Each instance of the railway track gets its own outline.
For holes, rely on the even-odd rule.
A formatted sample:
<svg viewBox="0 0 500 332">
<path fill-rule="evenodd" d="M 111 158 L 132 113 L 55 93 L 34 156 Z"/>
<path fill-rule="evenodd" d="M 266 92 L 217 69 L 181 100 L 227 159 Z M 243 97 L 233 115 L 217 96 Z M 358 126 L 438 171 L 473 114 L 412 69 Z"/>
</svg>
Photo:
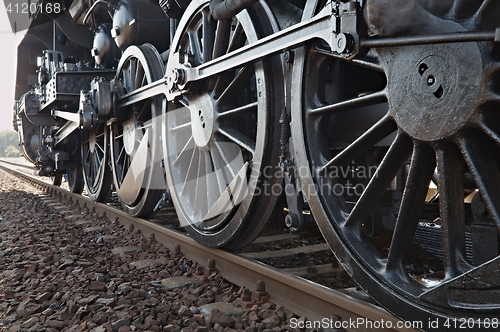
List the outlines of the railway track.
<svg viewBox="0 0 500 332">
<path fill-rule="evenodd" d="M 105 215 L 108 219 L 139 230 L 146 237 L 154 235 L 155 239 L 173 252 L 180 249 L 185 257 L 203 264 L 208 264 L 209 260 L 215 260 L 216 266 L 222 277 L 235 284 L 249 289 L 256 299 L 264 284 L 270 301 L 283 306 L 309 321 L 324 324 L 328 321 L 332 331 L 372 331 L 375 326 L 377 331 L 416 331 L 381 308 L 371 303 L 368 298 L 354 287 L 350 287 L 341 291 L 333 289 L 309 280 L 322 274 L 342 273 L 342 269 L 329 262 L 314 266 L 286 267 L 280 269 L 264 263 L 279 257 L 293 257 L 294 255 L 307 253 L 312 256 L 330 251 L 325 243 L 316 243 L 293 248 L 253 251 L 255 247 L 273 248 L 273 243 L 296 240 L 300 236 L 293 234 L 283 234 L 265 235 L 258 238 L 253 245 L 243 252 L 235 253 L 223 250 L 203 247 L 189 237 L 173 227 L 176 218 L 174 209 L 167 207 L 161 210 L 154 219 L 147 220 L 129 216 L 112 203 L 106 204 L 94 203 L 83 195 L 76 195 L 61 187 L 56 187 L 38 177 L 27 174 L 25 165 L 20 165 L 13 161 L 0 159 L 0 168 L 31 183 L 47 192 L 52 198 L 46 197 L 46 201 L 58 199 L 64 205 L 77 205 L 94 210 L 100 215 Z M 350 295 L 345 293 L 355 291 Z"/>
</svg>

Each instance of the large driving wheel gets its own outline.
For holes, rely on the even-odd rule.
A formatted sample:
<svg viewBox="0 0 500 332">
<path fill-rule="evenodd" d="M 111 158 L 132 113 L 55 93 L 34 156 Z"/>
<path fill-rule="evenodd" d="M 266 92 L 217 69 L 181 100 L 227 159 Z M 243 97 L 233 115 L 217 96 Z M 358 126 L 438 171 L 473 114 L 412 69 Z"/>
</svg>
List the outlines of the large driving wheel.
<svg viewBox="0 0 500 332">
<path fill-rule="evenodd" d="M 316 41 L 297 51 L 293 75 L 292 134 L 302 185 L 312 212 L 324 236 L 344 266 L 370 295 L 396 315 L 406 320 L 421 321 L 425 330 L 457 330 L 462 321 L 468 329 L 482 330 L 498 318 L 500 311 L 498 237 L 500 226 L 500 120 L 499 105 L 500 52 L 497 44 L 482 42 L 393 47 L 368 50 L 351 62 L 336 59 L 325 44 Z M 498 1 L 419 1 L 414 10 L 423 23 L 413 30 L 406 27 L 401 37 L 408 33 L 423 35 L 469 31 L 492 31 L 496 28 L 500 14 Z M 439 324 L 429 324 L 439 318 Z"/>
<path fill-rule="evenodd" d="M 96 127 L 91 130 L 84 130 L 82 136 L 82 165 L 87 195 L 94 201 L 106 203 L 111 195 L 111 186 L 113 180 L 109 160 L 108 128 L 105 123 L 98 123 Z"/>
<path fill-rule="evenodd" d="M 157 124 L 161 110 L 161 99 L 157 97 L 128 106 L 118 110 L 119 115 L 117 121 L 113 122 L 110 128 L 110 144 L 111 160 L 114 183 L 118 197 L 124 210 L 131 215 L 145 217 L 152 215 L 161 197 L 165 191 L 165 181 L 161 165 L 162 159 L 160 147 L 159 129 Z M 122 84 L 117 93 L 119 98 L 161 78 L 164 72 L 163 63 L 157 51 L 149 43 L 141 46 L 132 46 L 127 49 L 122 56 L 117 69 L 116 80 Z"/>
<path fill-rule="evenodd" d="M 270 216 L 277 198 L 271 191 L 274 185 L 280 181 L 277 171 L 279 152 L 279 130 L 275 127 L 282 109 L 271 98 L 282 89 L 282 68 L 278 59 L 247 64 L 242 67 L 226 71 L 203 82 L 197 82 L 176 103 L 169 103 L 163 126 L 164 132 L 164 151 L 167 177 L 171 194 L 181 223 L 195 240 L 206 246 L 239 248 L 248 244 L 258 235 Z M 273 31 L 269 12 L 262 4 L 258 3 L 229 20 L 217 21 L 212 18 L 207 0 L 196 0 L 191 3 L 180 22 L 171 49 L 170 60 L 175 52 L 185 56 L 186 60 L 194 67 L 244 46 Z"/>
</svg>

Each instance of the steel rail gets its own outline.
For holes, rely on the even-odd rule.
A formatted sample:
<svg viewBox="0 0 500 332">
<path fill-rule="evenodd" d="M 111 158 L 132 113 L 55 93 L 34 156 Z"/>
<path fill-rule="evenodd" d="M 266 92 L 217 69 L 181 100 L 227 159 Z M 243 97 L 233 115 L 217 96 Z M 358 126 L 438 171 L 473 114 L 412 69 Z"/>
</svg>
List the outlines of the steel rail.
<svg viewBox="0 0 500 332">
<path fill-rule="evenodd" d="M 264 280 L 270 301 L 283 306 L 298 315 L 307 317 L 310 322 L 321 322 L 336 317 L 345 322 L 347 331 L 373 331 L 373 327 L 367 326 L 358 326 L 354 329 L 346 323 L 369 320 L 374 324 L 384 322 L 386 327 L 375 330 L 380 331 L 401 331 L 412 332 L 417 330 L 397 326 L 405 323 L 381 308 L 361 300 L 307 280 L 281 271 L 254 260 L 245 258 L 224 250 L 204 247 L 185 235 L 146 220 L 130 216 L 124 212 L 108 205 L 93 202 L 86 197 L 72 193 L 62 188 L 54 186 L 36 177 L 12 169 L 3 165 L 4 161 L 0 159 L 0 168 L 39 186 L 43 186 L 48 193 L 54 196 L 62 198 L 66 202 L 77 203 L 88 208 L 94 208 L 99 214 L 104 215 L 110 220 L 116 221 L 127 226 L 132 225 L 146 236 L 154 235 L 156 240 L 173 251 L 176 245 L 180 244 L 183 255 L 187 258 L 201 263 L 206 262 L 210 259 L 215 259 L 217 271 L 227 280 L 237 285 L 247 287 L 252 291 L 256 291 L 256 281 Z"/>
</svg>

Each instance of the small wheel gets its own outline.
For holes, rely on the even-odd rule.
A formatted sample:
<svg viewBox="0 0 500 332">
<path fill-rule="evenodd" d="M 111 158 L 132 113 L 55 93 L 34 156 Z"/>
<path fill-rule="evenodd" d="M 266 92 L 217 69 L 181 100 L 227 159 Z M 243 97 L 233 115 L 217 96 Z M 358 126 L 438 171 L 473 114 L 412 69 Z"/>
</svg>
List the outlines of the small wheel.
<svg viewBox="0 0 500 332">
<path fill-rule="evenodd" d="M 105 203 L 109 200 L 111 193 L 111 187 L 113 179 L 109 162 L 109 139 L 108 128 L 104 123 L 100 123 L 92 130 L 87 130 L 83 131 L 81 148 L 82 156 L 82 164 L 85 183 L 85 188 L 88 196 L 94 201 Z"/>
<path fill-rule="evenodd" d="M 84 183 L 82 167 L 81 165 L 77 167 L 70 169 L 67 170 L 67 179 L 68 185 L 70 192 L 78 194 L 79 194 L 83 193 Z"/>
<path fill-rule="evenodd" d="M 439 330 L 447 322 L 466 321 L 468 330 L 485 331 L 484 323 L 498 318 L 500 307 L 498 270 L 500 266 L 499 246 L 500 216 L 500 125 L 498 84 L 500 75 L 500 51 L 493 43 L 465 43 L 392 47 L 369 50 L 350 62 L 337 59 L 324 43 L 314 41 L 296 52 L 293 76 L 293 91 L 299 91 L 292 99 L 292 135 L 303 190 L 318 225 L 335 254 L 358 283 L 376 300 L 397 316 L 409 321 L 421 321 L 424 329 L 434 329 L 427 322 L 439 320 Z M 414 34 L 427 35 L 468 31 L 494 30 L 500 17 L 498 1 L 447 1 L 448 9 L 437 1 L 417 1 L 416 10 L 426 23 L 415 28 Z"/>
<path fill-rule="evenodd" d="M 161 98 L 152 98 L 146 101 L 137 103 L 119 110 L 119 120 L 111 124 L 110 131 L 111 162 L 114 182 L 118 197 L 123 208 L 129 215 L 144 217 L 151 216 L 160 199 L 165 191 L 165 179 L 161 165 L 162 159 L 157 123 L 161 112 Z M 164 72 L 164 66 L 159 54 L 150 44 L 139 46 L 131 46 L 124 52 L 118 65 L 115 81 L 122 83 L 122 88 L 118 90 L 118 95 L 123 95 L 134 91 L 161 78 Z"/>
<path fill-rule="evenodd" d="M 57 173 L 50 177 L 52 182 L 52 185 L 60 187 L 62 183 L 63 174 Z"/>
<path fill-rule="evenodd" d="M 169 103 L 163 126 L 165 140 L 163 141 L 166 172 L 172 198 L 182 225 L 194 239 L 205 246 L 238 248 L 247 245 L 260 233 L 273 209 L 277 198 L 270 190 L 281 180 L 277 170 L 279 151 L 279 131 L 276 127 L 282 108 L 271 99 L 276 95 L 282 96 L 281 65 L 279 61 L 271 60 L 246 65 L 194 84 L 191 91 L 184 93 L 176 103 Z M 215 21 L 211 15 L 208 0 L 194 0 L 186 10 L 177 30 L 171 49 L 170 59 L 174 58 L 174 53 L 185 54 L 191 66 L 195 67 L 254 41 L 272 31 L 272 17 L 261 2 L 256 4 L 229 20 Z"/>
</svg>

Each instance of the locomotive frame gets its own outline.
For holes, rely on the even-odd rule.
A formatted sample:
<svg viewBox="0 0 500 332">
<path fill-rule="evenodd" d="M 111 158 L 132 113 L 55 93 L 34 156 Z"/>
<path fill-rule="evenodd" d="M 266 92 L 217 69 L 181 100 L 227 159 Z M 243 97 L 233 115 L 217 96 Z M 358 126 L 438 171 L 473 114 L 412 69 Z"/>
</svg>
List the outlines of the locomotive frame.
<svg viewBox="0 0 500 332">
<path fill-rule="evenodd" d="M 39 168 L 39 175 L 54 177 L 54 184 L 60 184 L 62 174 L 67 174 L 70 191 L 81 193 L 85 189 L 91 200 L 106 202 L 114 189 L 125 211 L 134 216 L 148 217 L 170 201 L 174 204 L 181 223 L 195 240 L 207 246 L 239 249 L 251 243 L 267 223 L 282 196 L 287 206 L 286 225 L 296 230 L 309 220 L 309 210 L 335 255 L 350 274 L 377 301 L 401 319 L 422 321 L 472 319 L 476 331 L 500 316 L 499 283 L 500 178 L 498 154 L 500 135 L 498 108 L 500 104 L 500 29 L 497 25 L 500 4 L 487 0 L 336 0 L 242 0 L 159 0 L 61 1 L 62 14 L 39 12 L 30 18 L 30 27 L 19 48 L 14 128 L 18 131 L 23 154 Z M 41 55 L 37 66 L 32 60 Z M 283 188 L 279 193 L 269 188 Z"/>
</svg>

